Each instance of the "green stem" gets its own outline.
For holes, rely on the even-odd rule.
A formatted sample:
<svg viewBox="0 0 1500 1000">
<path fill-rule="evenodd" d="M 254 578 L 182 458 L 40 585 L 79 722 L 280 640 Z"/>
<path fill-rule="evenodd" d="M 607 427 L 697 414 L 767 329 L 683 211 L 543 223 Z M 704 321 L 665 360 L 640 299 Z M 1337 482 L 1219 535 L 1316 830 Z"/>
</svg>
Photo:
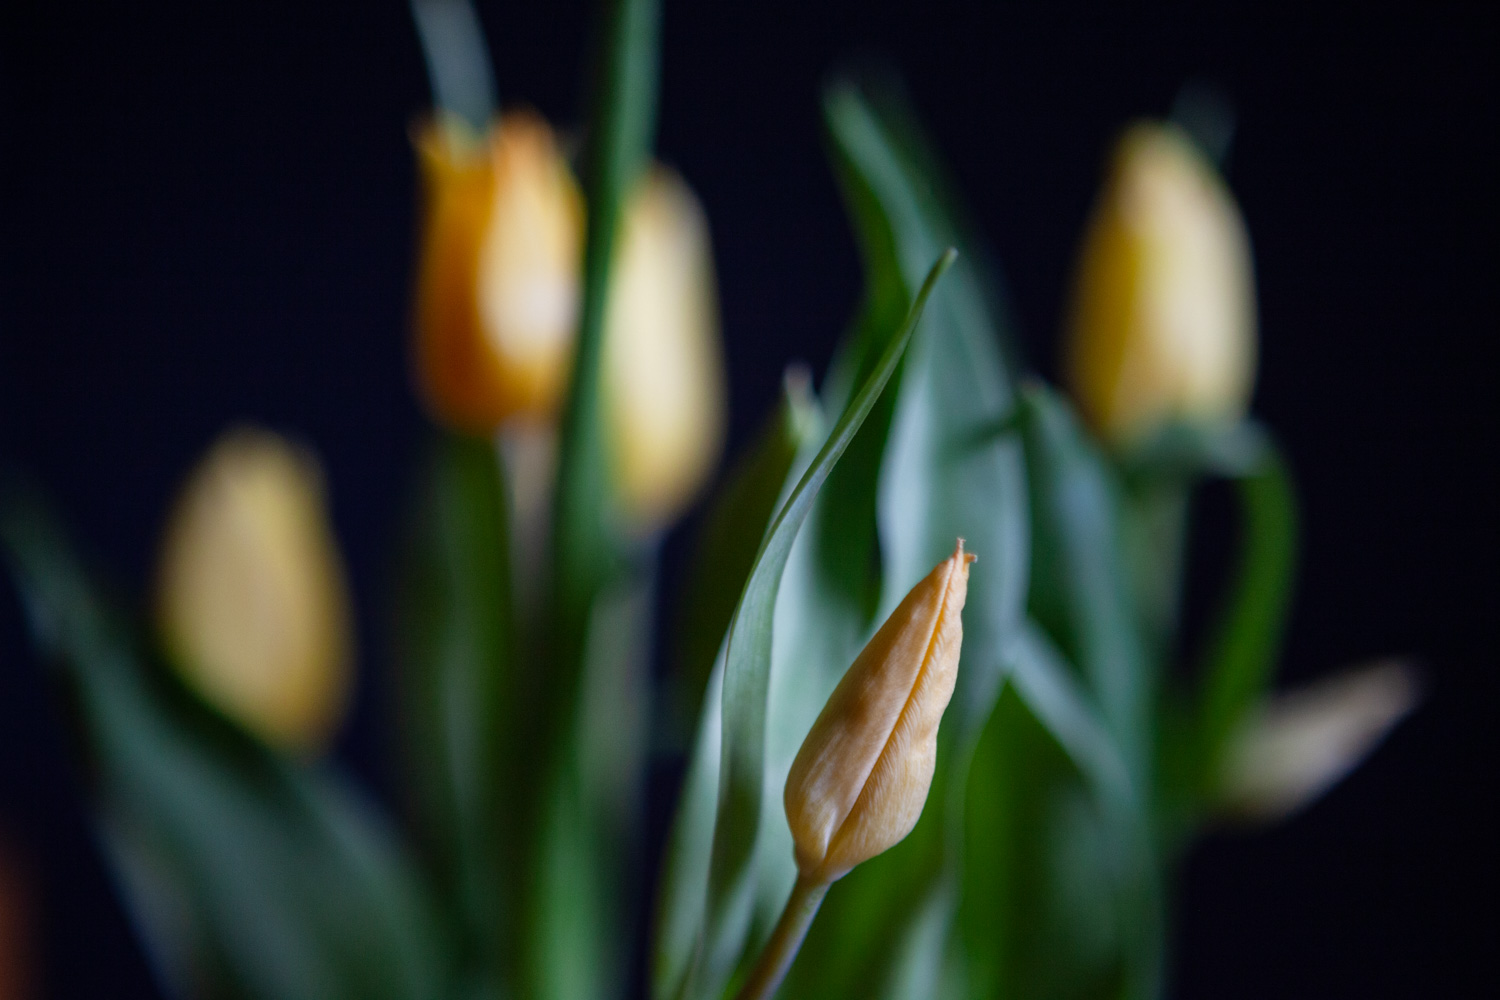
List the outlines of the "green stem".
<svg viewBox="0 0 1500 1000">
<path fill-rule="evenodd" d="M 800 876 L 792 890 L 784 910 L 747 980 L 737 995 L 737 1000 L 770 1000 L 780 985 L 797 953 L 831 883 L 814 883 Z"/>
<path fill-rule="evenodd" d="M 1178 623 L 1191 484 L 1184 477 L 1170 476 L 1134 485 L 1128 493 L 1128 541 L 1140 612 L 1145 624 L 1150 650 L 1158 669 L 1170 659 Z"/>
</svg>

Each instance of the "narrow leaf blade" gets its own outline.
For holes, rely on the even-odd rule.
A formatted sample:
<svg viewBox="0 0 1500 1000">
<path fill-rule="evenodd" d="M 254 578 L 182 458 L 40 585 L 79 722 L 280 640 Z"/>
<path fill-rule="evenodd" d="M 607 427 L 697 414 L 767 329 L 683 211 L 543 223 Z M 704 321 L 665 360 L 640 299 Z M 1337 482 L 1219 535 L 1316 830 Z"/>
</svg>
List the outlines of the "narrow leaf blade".
<svg viewBox="0 0 1500 1000">
<path fill-rule="evenodd" d="M 790 550 L 818 492 L 894 373 L 934 285 L 952 263 L 956 253 L 949 249 L 935 263 L 906 320 L 836 424 L 820 452 L 778 514 L 763 543 L 733 619 L 727 647 L 723 700 L 723 754 L 703 942 L 698 953 L 694 995 L 715 995 L 738 959 L 746 935 L 755 885 L 753 857 L 762 804 L 767 697 L 772 647 L 772 627 L 778 587 Z"/>
</svg>

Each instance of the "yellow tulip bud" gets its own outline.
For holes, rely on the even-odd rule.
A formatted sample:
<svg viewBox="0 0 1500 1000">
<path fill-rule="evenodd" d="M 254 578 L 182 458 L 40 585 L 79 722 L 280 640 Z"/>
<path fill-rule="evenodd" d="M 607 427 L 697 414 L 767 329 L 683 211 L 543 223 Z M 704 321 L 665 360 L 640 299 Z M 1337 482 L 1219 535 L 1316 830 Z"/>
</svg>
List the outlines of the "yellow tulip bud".
<svg viewBox="0 0 1500 1000">
<path fill-rule="evenodd" d="M 165 534 L 160 561 L 157 598 L 160 627 L 169 656 L 185 682 L 214 706 L 272 745 L 304 751 L 322 746 L 343 714 L 350 684 L 352 640 L 351 613 L 343 570 L 327 518 L 319 470 L 313 458 L 268 431 L 239 427 L 222 436 L 183 487 Z"/>
<path fill-rule="evenodd" d="M 696 198 L 678 175 L 658 165 L 642 180 L 625 207 L 605 319 L 602 375 L 605 413 L 614 461 L 613 478 L 624 515 L 637 526 L 651 528 L 666 522 L 683 508 L 706 481 L 722 445 L 725 421 L 725 389 L 711 248 L 706 218 Z"/>
<path fill-rule="evenodd" d="M 1065 367 L 1074 397 L 1087 419 L 1104 438 L 1119 446 L 1138 441 L 1172 419 L 1213 422 L 1238 419 L 1245 412 L 1254 377 L 1256 320 L 1249 240 L 1239 210 L 1213 167 L 1177 127 L 1142 122 L 1127 130 L 1117 147 L 1110 176 L 1095 209 L 1081 248 L 1067 332 Z"/>
<path fill-rule="evenodd" d="M 961 613 L 966 599 L 970 556 L 960 539 L 953 554 L 913 588 L 865 647 L 834 690 L 794 760 L 785 789 L 785 806 L 801 878 L 811 884 L 828 883 L 900 841 L 913 829 L 922 811 L 934 773 L 938 725 L 954 690 L 962 639 Z"/>
<path fill-rule="evenodd" d="M 512 416 L 546 420 L 556 411 L 569 378 L 578 308 L 583 206 L 579 190 L 546 122 L 527 111 L 513 111 L 483 140 L 452 119 L 425 123 L 415 137 L 426 193 L 415 306 L 418 382 L 434 419 L 458 430 L 486 434 Z"/>
</svg>

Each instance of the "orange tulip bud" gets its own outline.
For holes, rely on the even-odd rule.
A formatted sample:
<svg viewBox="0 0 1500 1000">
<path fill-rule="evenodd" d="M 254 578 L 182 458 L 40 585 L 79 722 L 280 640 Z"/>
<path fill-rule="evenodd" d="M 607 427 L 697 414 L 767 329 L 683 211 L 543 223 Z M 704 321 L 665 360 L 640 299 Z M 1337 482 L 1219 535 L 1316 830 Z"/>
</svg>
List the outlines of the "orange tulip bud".
<svg viewBox="0 0 1500 1000">
<path fill-rule="evenodd" d="M 546 122 L 531 112 L 513 111 L 484 139 L 453 119 L 441 119 L 422 125 L 415 138 L 424 181 L 425 199 L 415 310 L 418 385 L 436 421 L 470 433 L 489 433 L 510 417 L 548 420 L 557 409 L 569 377 L 578 308 L 583 205 L 577 186 Z"/>
<path fill-rule="evenodd" d="M 801 878 L 810 883 L 828 883 L 904 839 L 919 819 L 934 775 L 938 726 L 954 690 L 962 640 L 961 614 L 966 598 L 970 556 L 959 541 L 953 554 L 913 588 L 873 637 L 838 684 L 794 759 L 785 788 L 785 806 Z"/>
</svg>

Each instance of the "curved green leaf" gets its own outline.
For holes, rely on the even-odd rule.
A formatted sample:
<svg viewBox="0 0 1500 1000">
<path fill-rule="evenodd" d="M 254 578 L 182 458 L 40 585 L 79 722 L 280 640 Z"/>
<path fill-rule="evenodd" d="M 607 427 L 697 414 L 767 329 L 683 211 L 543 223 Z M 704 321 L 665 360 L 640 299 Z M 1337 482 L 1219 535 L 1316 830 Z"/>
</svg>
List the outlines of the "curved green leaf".
<svg viewBox="0 0 1500 1000">
<path fill-rule="evenodd" d="M 0 548 L 8 558 L 40 646 L 71 691 L 108 835 L 125 838 L 115 856 L 152 857 L 171 897 L 184 901 L 188 922 L 206 951 L 201 965 L 231 994 L 259 998 L 428 998 L 446 989 L 450 972 L 434 918 L 415 875 L 379 814 L 327 769 L 298 766 L 272 753 L 207 708 L 160 670 L 147 669 L 130 629 L 96 592 L 50 517 L 34 498 L 12 490 L 0 499 Z M 144 885 L 138 871 L 123 881 L 128 888 Z M 135 911 L 145 917 L 155 912 L 139 897 Z"/>
<path fill-rule="evenodd" d="M 787 634 L 826 632 L 818 658 L 833 669 L 810 668 L 790 652 L 776 661 L 773 704 L 784 738 L 768 755 L 768 786 L 779 782 L 817 710 L 871 628 L 948 552 L 959 535 L 980 558 L 970 571 L 963 660 L 955 694 L 941 730 L 937 773 L 919 826 L 902 843 L 850 873 L 829 895 L 788 978 L 789 995 L 931 996 L 946 962 L 957 859 L 949 849 L 963 785 L 961 773 L 1000 686 L 997 646 L 1023 615 L 1027 555 L 1024 471 L 1017 437 L 992 433 L 1012 418 L 1016 396 L 1004 353 L 1007 325 L 990 297 L 959 214 L 939 190 L 942 171 L 895 90 L 864 79 L 836 83 L 825 95 L 825 113 L 837 174 L 865 257 L 867 290 L 865 331 L 879 330 L 884 317 L 908 303 L 935 248 L 956 242 L 963 251 L 950 276 L 935 290 L 890 392 L 890 411 L 863 480 L 849 487 L 874 500 L 874 510 L 840 501 L 833 481 L 808 526 L 812 539 L 862 530 L 878 539 L 878 592 L 865 617 L 829 600 L 829 579 L 851 561 L 824 558 L 825 568 L 795 552 L 782 589 L 789 609 Z M 780 818 L 763 826 L 762 868 L 776 873 L 766 884 L 764 910 L 779 906 L 792 876 L 790 838 Z M 836 476 L 853 476 L 860 465 L 845 463 Z M 848 624 L 828 628 L 840 610 Z"/>
<path fill-rule="evenodd" d="M 748 452 L 732 470 L 708 509 L 685 586 L 678 635 L 675 720 L 695 721 L 707 682 L 763 537 L 789 485 L 788 480 L 799 454 L 822 436 L 823 417 L 803 369 L 788 370 L 780 403 Z"/>
<path fill-rule="evenodd" d="M 623 989 L 626 972 L 619 943 L 628 938 L 629 907 L 621 853 L 636 843 L 635 818 L 589 798 L 598 787 L 589 762 L 599 760 L 602 743 L 580 727 L 590 695 L 585 685 L 629 687 L 631 678 L 589 677 L 602 637 L 590 633 L 601 615 L 611 617 L 607 605 L 628 598 L 638 582 L 613 519 L 614 492 L 603 418 L 601 358 L 612 262 L 624 202 L 647 166 L 655 125 L 660 29 L 658 0 L 613 0 L 605 6 L 584 161 L 584 181 L 587 209 L 580 316 L 571 380 L 560 428 L 551 558 L 552 590 L 543 662 L 530 667 L 545 683 L 533 710 L 541 721 L 541 734 L 528 749 L 528 763 L 540 776 L 540 789 L 518 816 L 527 845 L 521 993 L 542 1000 L 571 998 L 580 983 L 597 984 L 607 995 Z M 624 655 L 617 663 L 627 668 L 636 658 Z"/>
<path fill-rule="evenodd" d="M 1145 785 L 1150 750 L 1155 681 L 1142 642 L 1134 596 L 1124 554 L 1120 490 L 1110 467 L 1084 432 L 1062 398 L 1036 383 L 1026 389 L 1022 414 L 1031 499 L 1033 558 L 1029 602 L 1031 613 L 1070 660 L 1079 665 L 1095 703 L 1143 796 L 1150 792 Z"/>
<path fill-rule="evenodd" d="M 1004 652 L 1009 683 L 978 747 L 969 777 L 964 883 L 960 925 L 968 958 L 968 996 L 1107 997 L 1153 998 L 1160 992 L 1162 924 L 1160 876 L 1140 798 L 1118 745 L 1071 668 L 1039 627 L 1024 628 Z"/>
<path fill-rule="evenodd" d="M 934 285 L 956 256 L 949 249 L 934 265 L 901 330 L 892 338 L 872 372 L 842 414 L 819 453 L 780 511 L 763 541 L 731 625 L 727 644 L 723 697 L 723 747 L 716 820 L 703 931 L 688 989 L 692 996 L 716 996 L 740 956 L 748 929 L 755 888 L 754 856 L 763 796 L 767 698 L 771 663 L 773 620 L 781 577 L 794 542 L 818 492 L 894 373 Z"/>
<path fill-rule="evenodd" d="M 516 688 L 507 505 L 501 465 L 492 442 L 443 433 L 434 438 L 413 523 L 399 601 L 401 719 L 407 789 L 419 831 L 441 887 L 461 923 L 461 939 L 474 975 L 498 981 L 505 959 L 499 949 L 509 938 L 502 921 L 515 919 L 516 845 L 510 818 L 530 779 L 516 752 L 526 717 L 516 709 L 526 698 Z"/>
</svg>

